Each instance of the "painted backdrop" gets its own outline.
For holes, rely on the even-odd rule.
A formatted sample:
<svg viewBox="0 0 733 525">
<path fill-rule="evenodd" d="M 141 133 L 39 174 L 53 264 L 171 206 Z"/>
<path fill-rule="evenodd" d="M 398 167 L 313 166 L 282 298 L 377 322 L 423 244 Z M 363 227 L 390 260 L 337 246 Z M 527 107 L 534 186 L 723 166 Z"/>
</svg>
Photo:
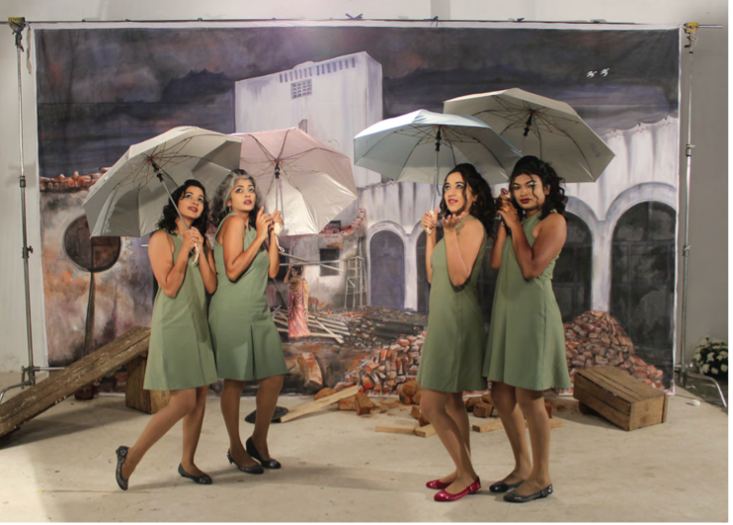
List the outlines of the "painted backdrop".
<svg viewBox="0 0 733 525">
<path fill-rule="evenodd" d="M 598 364 L 614 365 L 661 389 L 672 386 L 675 299 L 679 126 L 679 32 L 677 28 L 507 25 L 495 24 L 300 24 L 252 23 L 239 26 L 116 26 L 88 29 L 80 25 L 47 27 L 35 31 L 44 285 L 50 364 L 66 364 L 138 324 L 149 324 L 154 283 L 142 239 L 88 241 L 79 220 L 82 200 L 105 166 L 111 166 L 130 145 L 180 125 L 194 125 L 226 133 L 258 131 L 296 126 L 349 155 L 353 154 L 352 137 L 373 122 L 423 108 L 441 113 L 444 99 L 514 87 L 568 102 L 608 143 L 617 156 L 596 183 L 567 185 L 569 236 L 555 270 L 554 289 L 566 323 L 568 365 L 573 371 Z M 418 223 L 433 199 L 426 185 L 390 182 L 362 168 L 356 168 L 359 199 L 318 235 L 282 239 L 282 245 L 291 253 L 314 263 L 303 267 L 309 286 L 310 337 L 290 339 L 287 334 L 288 287 L 282 280 L 286 267 L 267 290 L 291 370 L 286 387 L 299 392 L 356 381 L 377 392 L 390 393 L 416 373 L 426 320 L 429 291 L 423 264 L 425 237 Z M 487 325 L 496 275 L 486 264 L 478 287 Z M 74 249 L 107 256 L 105 269 L 91 272 L 80 263 Z M 83 245 L 69 247 L 67 240 L 75 235 Z"/>
</svg>

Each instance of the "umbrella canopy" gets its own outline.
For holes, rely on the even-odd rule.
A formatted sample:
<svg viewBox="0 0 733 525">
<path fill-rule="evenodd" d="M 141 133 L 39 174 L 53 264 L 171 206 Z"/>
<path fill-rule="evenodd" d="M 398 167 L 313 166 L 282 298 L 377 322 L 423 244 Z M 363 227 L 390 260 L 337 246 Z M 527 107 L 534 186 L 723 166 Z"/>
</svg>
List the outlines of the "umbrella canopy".
<svg viewBox="0 0 733 525">
<path fill-rule="evenodd" d="M 441 168 L 449 169 L 460 163 L 468 162 L 473 164 L 489 183 L 506 182 L 511 169 L 520 156 L 518 152 L 485 123 L 473 117 L 440 114 L 424 110 L 414 112 L 381 121 L 360 132 L 354 139 L 355 163 L 398 181 L 430 183 L 439 188 L 447 173 L 440 173 Z"/>
<path fill-rule="evenodd" d="M 271 213 L 277 209 L 281 210 L 284 222 L 282 235 L 318 234 L 328 223 L 357 198 L 357 191 L 349 157 L 325 144 L 297 128 L 275 130 L 238 134 L 233 134 L 242 140 L 239 166 L 252 176 L 264 200 L 265 209 Z"/>
<path fill-rule="evenodd" d="M 552 164 L 558 174 L 568 182 L 592 182 L 596 180 L 615 155 L 601 138 L 585 123 L 571 106 L 566 103 L 524 91 L 516 87 L 507 90 L 464 96 L 444 102 L 444 112 L 452 114 L 473 115 L 489 125 L 524 155 L 534 155 Z"/>
<path fill-rule="evenodd" d="M 169 199 L 169 189 L 164 184 L 171 184 L 174 190 L 188 179 L 198 179 L 210 194 L 229 172 L 239 167 L 240 138 L 195 127 L 176 127 L 160 135 L 131 146 L 125 153 L 99 180 L 91 189 L 83 205 L 92 236 L 143 236 L 155 230 L 163 208 Z"/>
</svg>

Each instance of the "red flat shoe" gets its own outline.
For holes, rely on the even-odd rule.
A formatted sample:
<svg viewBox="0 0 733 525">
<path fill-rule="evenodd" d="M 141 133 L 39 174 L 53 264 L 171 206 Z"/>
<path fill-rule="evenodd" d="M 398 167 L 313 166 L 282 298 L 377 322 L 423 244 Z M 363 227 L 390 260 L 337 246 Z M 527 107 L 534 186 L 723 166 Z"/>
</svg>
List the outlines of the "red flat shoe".
<svg viewBox="0 0 733 525">
<path fill-rule="evenodd" d="M 434 500 L 440 502 L 450 502 L 458 500 L 467 495 L 476 493 L 481 488 L 480 479 L 476 477 L 476 480 L 468 487 L 464 490 L 459 493 L 455 494 L 450 493 L 443 489 L 434 496 Z"/>
<path fill-rule="evenodd" d="M 426 487 L 431 489 L 440 490 L 447 488 L 450 484 L 451 483 L 444 483 L 439 480 L 441 479 L 435 479 L 437 480 L 433 480 L 426 483 Z"/>
</svg>

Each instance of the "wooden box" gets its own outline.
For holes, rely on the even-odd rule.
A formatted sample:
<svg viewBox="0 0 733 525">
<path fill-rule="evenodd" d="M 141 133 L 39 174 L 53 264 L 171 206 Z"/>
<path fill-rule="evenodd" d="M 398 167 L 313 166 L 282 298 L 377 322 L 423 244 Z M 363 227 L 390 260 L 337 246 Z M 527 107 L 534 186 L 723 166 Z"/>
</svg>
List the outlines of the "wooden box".
<svg viewBox="0 0 733 525">
<path fill-rule="evenodd" d="M 621 428 L 628 431 L 666 421 L 668 399 L 666 394 L 634 378 L 616 367 L 603 366 L 577 371 L 574 377 L 574 398 L 579 401 L 582 413 L 586 407 L 591 409 Z"/>
<path fill-rule="evenodd" d="M 127 407 L 136 409 L 152 415 L 167 405 L 170 399 L 170 393 L 166 391 L 156 391 L 144 390 L 143 386 L 147 360 L 147 351 L 125 364 L 128 374 L 125 399 Z"/>
</svg>

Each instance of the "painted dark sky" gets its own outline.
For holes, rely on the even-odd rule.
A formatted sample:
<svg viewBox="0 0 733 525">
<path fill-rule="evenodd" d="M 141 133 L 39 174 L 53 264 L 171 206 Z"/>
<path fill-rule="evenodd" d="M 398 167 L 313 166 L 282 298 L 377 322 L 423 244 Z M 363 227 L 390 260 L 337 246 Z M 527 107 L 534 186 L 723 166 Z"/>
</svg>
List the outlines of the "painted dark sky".
<svg viewBox="0 0 733 525">
<path fill-rule="evenodd" d="M 443 101 L 457 96 L 516 87 L 570 103 L 597 132 L 631 127 L 640 122 L 652 122 L 678 114 L 679 34 L 676 30 L 603 31 L 542 29 L 347 27 L 267 27 L 259 28 L 153 29 L 136 28 L 36 30 L 40 166 L 41 176 L 92 172 L 114 163 L 130 145 L 179 125 L 194 125 L 227 133 L 234 132 L 234 81 L 283 71 L 305 61 L 319 61 L 364 50 L 383 65 L 384 118 L 423 108 L 441 112 Z M 587 72 L 609 68 L 608 76 L 587 77 Z"/>
</svg>

